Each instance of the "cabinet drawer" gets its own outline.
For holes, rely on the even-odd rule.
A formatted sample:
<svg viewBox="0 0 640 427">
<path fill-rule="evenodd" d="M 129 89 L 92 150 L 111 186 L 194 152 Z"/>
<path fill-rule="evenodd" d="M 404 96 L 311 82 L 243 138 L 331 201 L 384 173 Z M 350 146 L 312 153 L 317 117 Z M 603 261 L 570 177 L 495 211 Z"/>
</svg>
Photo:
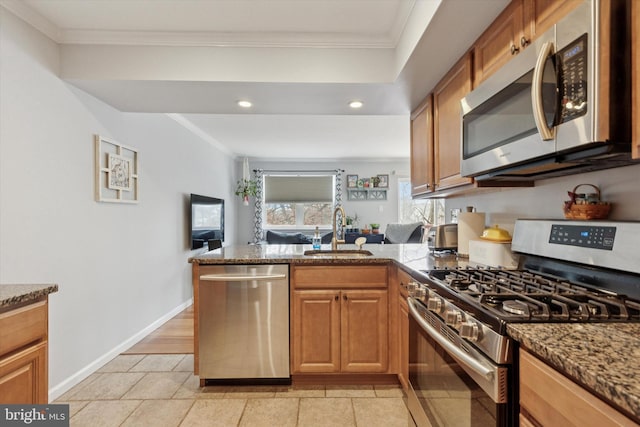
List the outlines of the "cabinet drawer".
<svg viewBox="0 0 640 427">
<path fill-rule="evenodd" d="M 378 266 L 368 266 L 308 266 L 294 267 L 292 270 L 292 283 L 295 288 L 314 288 L 331 289 L 336 288 L 340 289 L 364 287 L 369 288 L 387 288 L 388 270 L 386 265 Z"/>
<path fill-rule="evenodd" d="M 633 426 L 637 425 L 600 399 L 541 361 L 521 349 L 520 354 L 520 394 L 521 416 L 523 410 L 541 426 L 571 426 L 592 427 L 607 426 Z"/>
<path fill-rule="evenodd" d="M 0 314 L 0 355 L 3 355 L 33 342 L 46 339 L 47 333 L 47 301 L 41 301 L 36 303 Z"/>
</svg>

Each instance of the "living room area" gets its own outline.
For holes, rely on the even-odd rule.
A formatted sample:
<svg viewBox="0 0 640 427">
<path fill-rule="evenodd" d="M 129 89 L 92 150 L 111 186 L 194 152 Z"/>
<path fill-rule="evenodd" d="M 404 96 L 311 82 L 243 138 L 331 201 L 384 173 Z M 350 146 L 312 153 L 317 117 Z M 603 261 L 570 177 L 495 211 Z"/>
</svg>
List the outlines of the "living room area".
<svg viewBox="0 0 640 427">
<path fill-rule="evenodd" d="M 249 197 L 248 203 L 241 203 L 241 198 L 236 199 L 236 222 L 240 225 L 237 230 L 237 243 L 279 244 L 311 244 L 317 225 L 322 244 L 330 244 L 333 236 L 333 215 L 335 206 L 342 206 L 345 215 L 343 227 L 339 215 L 336 223 L 339 238 L 343 238 L 346 243 L 354 243 L 357 237 L 366 237 L 366 243 L 422 243 L 425 234 L 423 226 L 445 222 L 444 199 L 411 199 L 409 161 L 383 161 L 372 159 L 358 159 L 349 161 L 333 162 L 275 162 L 252 160 L 250 166 L 250 180 L 257 180 L 262 191 Z M 379 176 L 383 177 L 384 187 L 375 186 L 371 181 Z M 329 178 L 324 181 L 325 191 L 317 190 L 319 178 Z M 237 159 L 237 168 L 241 171 L 243 159 Z M 367 187 L 362 186 L 366 179 Z"/>
</svg>

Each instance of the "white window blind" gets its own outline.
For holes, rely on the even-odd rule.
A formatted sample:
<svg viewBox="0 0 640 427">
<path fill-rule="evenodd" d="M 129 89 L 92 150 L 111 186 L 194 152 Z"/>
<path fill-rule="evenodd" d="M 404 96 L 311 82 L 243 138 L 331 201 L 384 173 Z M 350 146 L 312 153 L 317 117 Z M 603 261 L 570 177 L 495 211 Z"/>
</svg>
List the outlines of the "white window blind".
<svg viewBox="0 0 640 427">
<path fill-rule="evenodd" d="M 334 177 L 330 175 L 320 176 L 272 176 L 268 175 L 264 177 L 265 183 L 264 188 L 265 190 L 264 203 L 304 203 L 321 202 L 332 203 L 334 186 L 333 181 Z"/>
</svg>

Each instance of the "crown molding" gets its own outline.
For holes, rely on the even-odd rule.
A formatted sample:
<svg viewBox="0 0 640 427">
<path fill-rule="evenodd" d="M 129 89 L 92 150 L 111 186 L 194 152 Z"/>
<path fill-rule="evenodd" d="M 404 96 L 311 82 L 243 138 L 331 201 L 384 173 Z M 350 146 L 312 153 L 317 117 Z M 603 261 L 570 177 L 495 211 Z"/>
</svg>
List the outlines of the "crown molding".
<svg viewBox="0 0 640 427">
<path fill-rule="evenodd" d="M 395 41 L 385 36 L 352 34 L 272 32 L 267 33 L 255 32 L 234 33 L 222 32 L 188 32 L 172 31 L 168 32 L 148 31 L 110 31 L 88 30 L 61 30 L 58 42 L 62 44 L 97 45 L 132 45 L 165 46 L 230 47 L 295 47 L 302 48 L 306 47 L 323 48 L 376 48 L 391 49 L 395 48 Z"/>
<path fill-rule="evenodd" d="M 0 0 L 0 5 L 27 23 L 35 28 L 54 41 L 60 44 L 61 36 L 61 32 L 60 28 L 33 9 L 25 2 L 21 0 Z"/>
</svg>

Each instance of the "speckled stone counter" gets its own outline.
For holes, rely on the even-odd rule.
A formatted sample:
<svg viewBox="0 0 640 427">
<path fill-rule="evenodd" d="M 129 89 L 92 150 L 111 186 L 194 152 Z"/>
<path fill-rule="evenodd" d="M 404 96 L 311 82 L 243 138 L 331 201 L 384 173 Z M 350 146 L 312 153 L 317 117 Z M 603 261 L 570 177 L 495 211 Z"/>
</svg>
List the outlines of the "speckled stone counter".
<svg viewBox="0 0 640 427">
<path fill-rule="evenodd" d="M 37 300 L 51 293 L 58 291 L 58 285 L 54 284 L 2 284 L 0 287 L 0 311 L 5 311 L 22 304 Z"/>
<path fill-rule="evenodd" d="M 308 256 L 303 253 L 312 249 L 312 245 L 240 245 L 221 248 L 190 258 L 189 262 L 202 265 L 211 264 L 276 264 L 280 263 L 299 264 L 373 264 L 395 262 L 409 272 L 417 272 L 439 268 L 453 268 L 457 266 L 466 266 L 467 262 L 452 255 L 446 255 L 440 256 L 432 254 L 424 244 L 364 244 L 363 249 L 372 252 L 373 256 L 356 256 L 352 257 L 325 255 L 319 256 Z M 340 245 L 339 249 L 353 250 L 358 248 L 352 244 Z M 322 245 L 322 250 L 329 250 L 331 245 Z"/>
<path fill-rule="evenodd" d="M 508 324 L 508 333 L 524 347 L 545 361 L 557 370 L 565 374 L 615 406 L 640 423 L 640 336 L 640 323 L 592 323 L 589 324 Z"/>
</svg>

